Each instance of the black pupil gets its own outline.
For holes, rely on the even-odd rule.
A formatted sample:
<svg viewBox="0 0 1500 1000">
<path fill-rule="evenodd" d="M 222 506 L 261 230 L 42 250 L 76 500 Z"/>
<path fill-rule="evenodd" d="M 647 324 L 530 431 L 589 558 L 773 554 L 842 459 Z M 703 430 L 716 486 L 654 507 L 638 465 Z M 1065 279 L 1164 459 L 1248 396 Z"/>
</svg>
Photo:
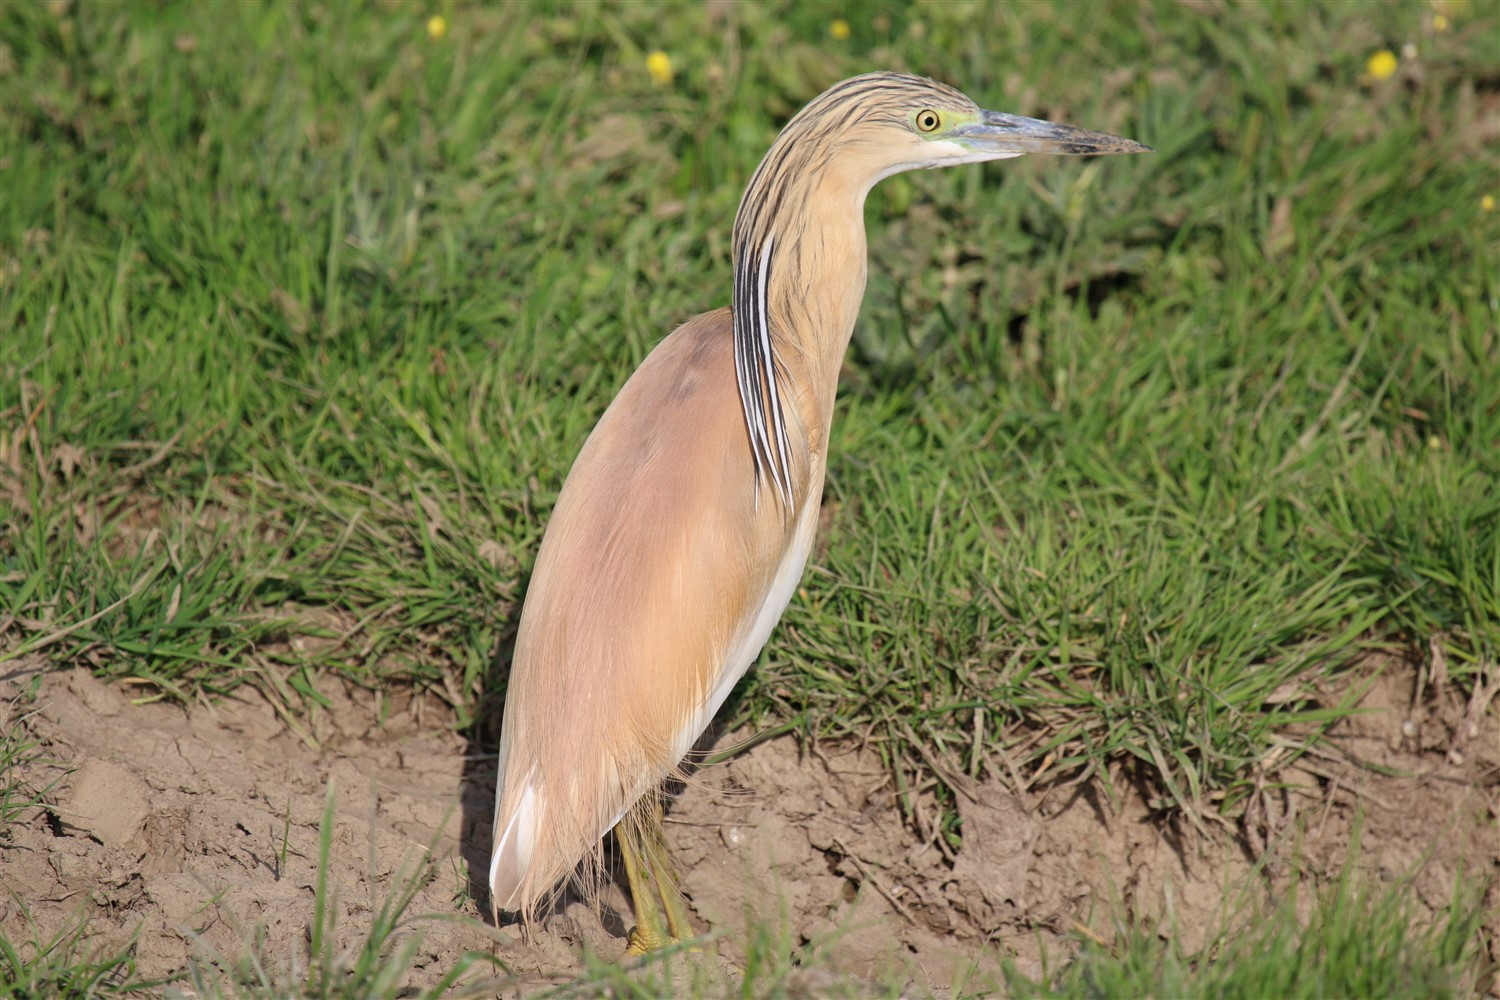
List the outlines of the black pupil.
<svg viewBox="0 0 1500 1000">
<path fill-rule="evenodd" d="M 924 128 L 929 129 L 933 127 L 935 123 L 935 117 L 931 112 L 923 113 L 921 123 Z"/>
</svg>

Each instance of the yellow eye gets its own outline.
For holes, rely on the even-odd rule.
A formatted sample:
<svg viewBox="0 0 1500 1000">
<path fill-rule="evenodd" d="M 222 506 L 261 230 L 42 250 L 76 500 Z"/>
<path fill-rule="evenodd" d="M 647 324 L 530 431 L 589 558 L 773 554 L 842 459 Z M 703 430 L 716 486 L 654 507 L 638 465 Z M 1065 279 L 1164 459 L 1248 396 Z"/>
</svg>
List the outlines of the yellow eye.
<svg viewBox="0 0 1500 1000">
<path fill-rule="evenodd" d="M 936 130 L 941 123 L 939 114 L 932 110 L 922 110 L 917 113 L 915 117 L 915 123 L 918 129 L 923 132 L 932 132 Z"/>
</svg>

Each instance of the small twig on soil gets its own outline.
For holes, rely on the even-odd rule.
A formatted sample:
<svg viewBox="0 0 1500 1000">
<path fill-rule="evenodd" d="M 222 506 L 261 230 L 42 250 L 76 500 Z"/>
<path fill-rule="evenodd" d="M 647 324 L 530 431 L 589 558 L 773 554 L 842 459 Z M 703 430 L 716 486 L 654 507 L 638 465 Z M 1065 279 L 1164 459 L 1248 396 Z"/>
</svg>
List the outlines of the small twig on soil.
<svg viewBox="0 0 1500 1000">
<path fill-rule="evenodd" d="M 1444 636 L 1443 632 L 1436 632 L 1430 637 L 1429 642 L 1430 661 L 1429 674 L 1432 686 L 1434 699 L 1440 700 L 1444 693 L 1448 677 L 1446 652 L 1443 645 Z"/>
<path fill-rule="evenodd" d="M 809 756 L 820 763 L 826 771 L 832 772 L 832 763 L 819 747 L 815 732 L 806 735 L 805 747 Z"/>
<path fill-rule="evenodd" d="M 956 864 L 956 856 L 946 842 L 939 825 L 928 821 L 925 811 L 916 799 L 928 789 L 929 785 L 925 785 L 918 789 L 913 803 L 913 815 L 919 837 L 922 838 L 922 850 L 924 854 L 927 847 L 935 845 L 944 858 L 951 864 Z M 929 786 L 935 786 L 938 782 L 932 781 Z M 941 808 L 938 815 L 941 816 Z"/>
<path fill-rule="evenodd" d="M 941 828 L 934 828 L 930 842 L 935 843 L 939 851 L 950 865 L 955 865 L 957 862 L 956 854 L 948 844 Z"/>
<path fill-rule="evenodd" d="M 1421 771 L 1407 770 L 1383 765 L 1361 757 L 1339 743 L 1337 738 L 1330 738 L 1326 743 L 1312 743 L 1302 744 L 1300 749 L 1304 757 L 1316 757 L 1331 762 L 1352 764 L 1361 769 L 1387 777 L 1414 779 L 1424 779 L 1434 775 L 1435 769 Z M 1313 771 L 1321 776 L 1328 777 L 1323 772 Z"/>
<path fill-rule="evenodd" d="M 1357 800 L 1363 798 L 1388 811 L 1394 811 L 1396 807 L 1389 801 L 1363 788 L 1356 788 L 1351 785 L 1345 784 L 1341 787 L 1350 797 Z M 1310 773 L 1326 779 L 1331 782 L 1328 792 L 1329 797 L 1340 790 L 1341 776 L 1331 770 L 1320 767 L 1310 761 L 1304 759 L 1301 766 Z"/>
<path fill-rule="evenodd" d="M 1315 839 L 1320 839 L 1325 825 L 1332 808 L 1337 793 L 1340 787 L 1340 781 L 1339 777 L 1333 777 L 1326 792 L 1323 810 L 1319 818 Z"/>
<path fill-rule="evenodd" d="M 860 858 L 839 840 L 835 839 L 830 845 L 853 863 L 863 879 L 873 886 L 908 923 L 916 925 L 915 918 L 910 912 L 880 880 L 872 874 Z"/>
<path fill-rule="evenodd" d="M 1069 919 L 1069 926 L 1072 931 L 1086 937 L 1102 948 L 1106 948 L 1112 952 L 1114 951 L 1113 947 L 1094 931 L 1076 919 Z"/>
</svg>

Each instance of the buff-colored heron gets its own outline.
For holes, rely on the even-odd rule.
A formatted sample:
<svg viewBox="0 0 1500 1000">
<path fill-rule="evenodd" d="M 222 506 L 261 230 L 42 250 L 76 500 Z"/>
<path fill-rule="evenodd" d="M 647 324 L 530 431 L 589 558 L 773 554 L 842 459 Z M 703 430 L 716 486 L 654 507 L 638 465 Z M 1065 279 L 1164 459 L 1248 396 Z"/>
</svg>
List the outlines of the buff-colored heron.
<svg viewBox="0 0 1500 1000">
<path fill-rule="evenodd" d="M 872 185 L 897 172 L 1017 157 L 1029 153 L 1104 154 L 1143 152 L 1148 147 L 1117 136 L 986 110 L 952 87 L 909 75 L 875 73 L 840 82 L 809 103 L 785 126 L 749 182 L 734 223 L 732 304 L 689 320 L 658 344 L 620 391 L 585 443 L 565 481 L 540 548 L 516 639 L 501 738 L 490 884 L 493 906 L 534 916 L 540 903 L 587 858 L 599 872 L 601 837 L 615 825 L 637 918 L 629 949 L 636 954 L 693 932 L 669 870 L 655 791 L 672 774 L 766 642 L 797 586 L 817 528 L 838 375 L 867 283 L 863 204 Z"/>
</svg>

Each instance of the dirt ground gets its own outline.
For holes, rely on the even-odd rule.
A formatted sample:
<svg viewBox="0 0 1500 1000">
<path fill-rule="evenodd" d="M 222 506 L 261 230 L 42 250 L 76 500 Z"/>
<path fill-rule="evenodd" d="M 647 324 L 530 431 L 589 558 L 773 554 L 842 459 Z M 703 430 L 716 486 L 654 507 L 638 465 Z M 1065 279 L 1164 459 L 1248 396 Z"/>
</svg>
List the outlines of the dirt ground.
<svg viewBox="0 0 1500 1000">
<path fill-rule="evenodd" d="M 888 775 L 871 752 L 826 744 L 805 753 L 791 737 L 773 739 L 700 774 L 673 804 L 666 829 L 692 908 L 703 925 L 727 930 L 719 953 L 738 962 L 746 919 L 766 919 L 820 956 L 817 975 L 886 982 L 894 973 L 911 991 L 941 996 L 996 980 L 1000 954 L 1039 975 L 1044 950 L 1055 968 L 1078 932 L 1109 940 L 1120 909 L 1149 918 L 1173 911 L 1160 929 L 1195 949 L 1239 892 L 1271 900 L 1292 876 L 1337 877 L 1360 818 L 1361 868 L 1387 882 L 1413 873 L 1420 903 L 1432 910 L 1448 902 L 1455 878 L 1490 879 L 1487 938 L 1500 941 L 1500 748 L 1493 709 L 1469 727 L 1464 703 L 1450 692 L 1428 692 L 1421 712 L 1395 670 L 1368 678 L 1362 713 L 1339 725 L 1323 751 L 1279 770 L 1236 825 L 1166 823 L 1124 782 L 1112 805 L 1093 783 L 1018 794 L 1007 782 L 966 783 L 959 794 L 962 849 L 901 821 Z M 619 955 L 630 919 L 618 889 L 606 893 L 602 919 L 577 901 L 560 907 L 531 944 L 513 927 L 487 928 L 474 889 L 484 878 L 493 792 L 493 761 L 454 733 L 446 710 L 432 699 L 384 700 L 360 691 L 331 692 L 333 707 L 293 727 L 253 690 L 211 705 L 131 704 L 135 690 L 107 684 L 81 670 L 42 674 L 33 714 L 19 721 L 41 744 L 20 775 L 32 789 L 50 788 L 47 808 L 30 808 L 0 834 L 0 930 L 14 942 L 49 935 L 85 910 L 101 945 L 135 939 L 140 974 L 166 978 L 194 959 L 239 955 L 258 929 L 271 962 L 305 962 L 315 887 L 319 823 L 330 781 L 337 793 L 331 872 L 338 939 L 357 945 L 392 888 L 434 847 L 437 875 L 419 892 L 413 913 L 466 914 L 476 921 L 415 922 L 424 933 L 410 985 L 432 984 L 468 949 L 497 953 L 515 974 L 499 991 L 511 997 L 575 977 L 584 945 L 606 958 Z M 14 700 L 35 675 L 22 668 L 0 678 L 0 700 Z M 723 748 L 751 734 L 732 732 L 717 742 Z"/>
</svg>

